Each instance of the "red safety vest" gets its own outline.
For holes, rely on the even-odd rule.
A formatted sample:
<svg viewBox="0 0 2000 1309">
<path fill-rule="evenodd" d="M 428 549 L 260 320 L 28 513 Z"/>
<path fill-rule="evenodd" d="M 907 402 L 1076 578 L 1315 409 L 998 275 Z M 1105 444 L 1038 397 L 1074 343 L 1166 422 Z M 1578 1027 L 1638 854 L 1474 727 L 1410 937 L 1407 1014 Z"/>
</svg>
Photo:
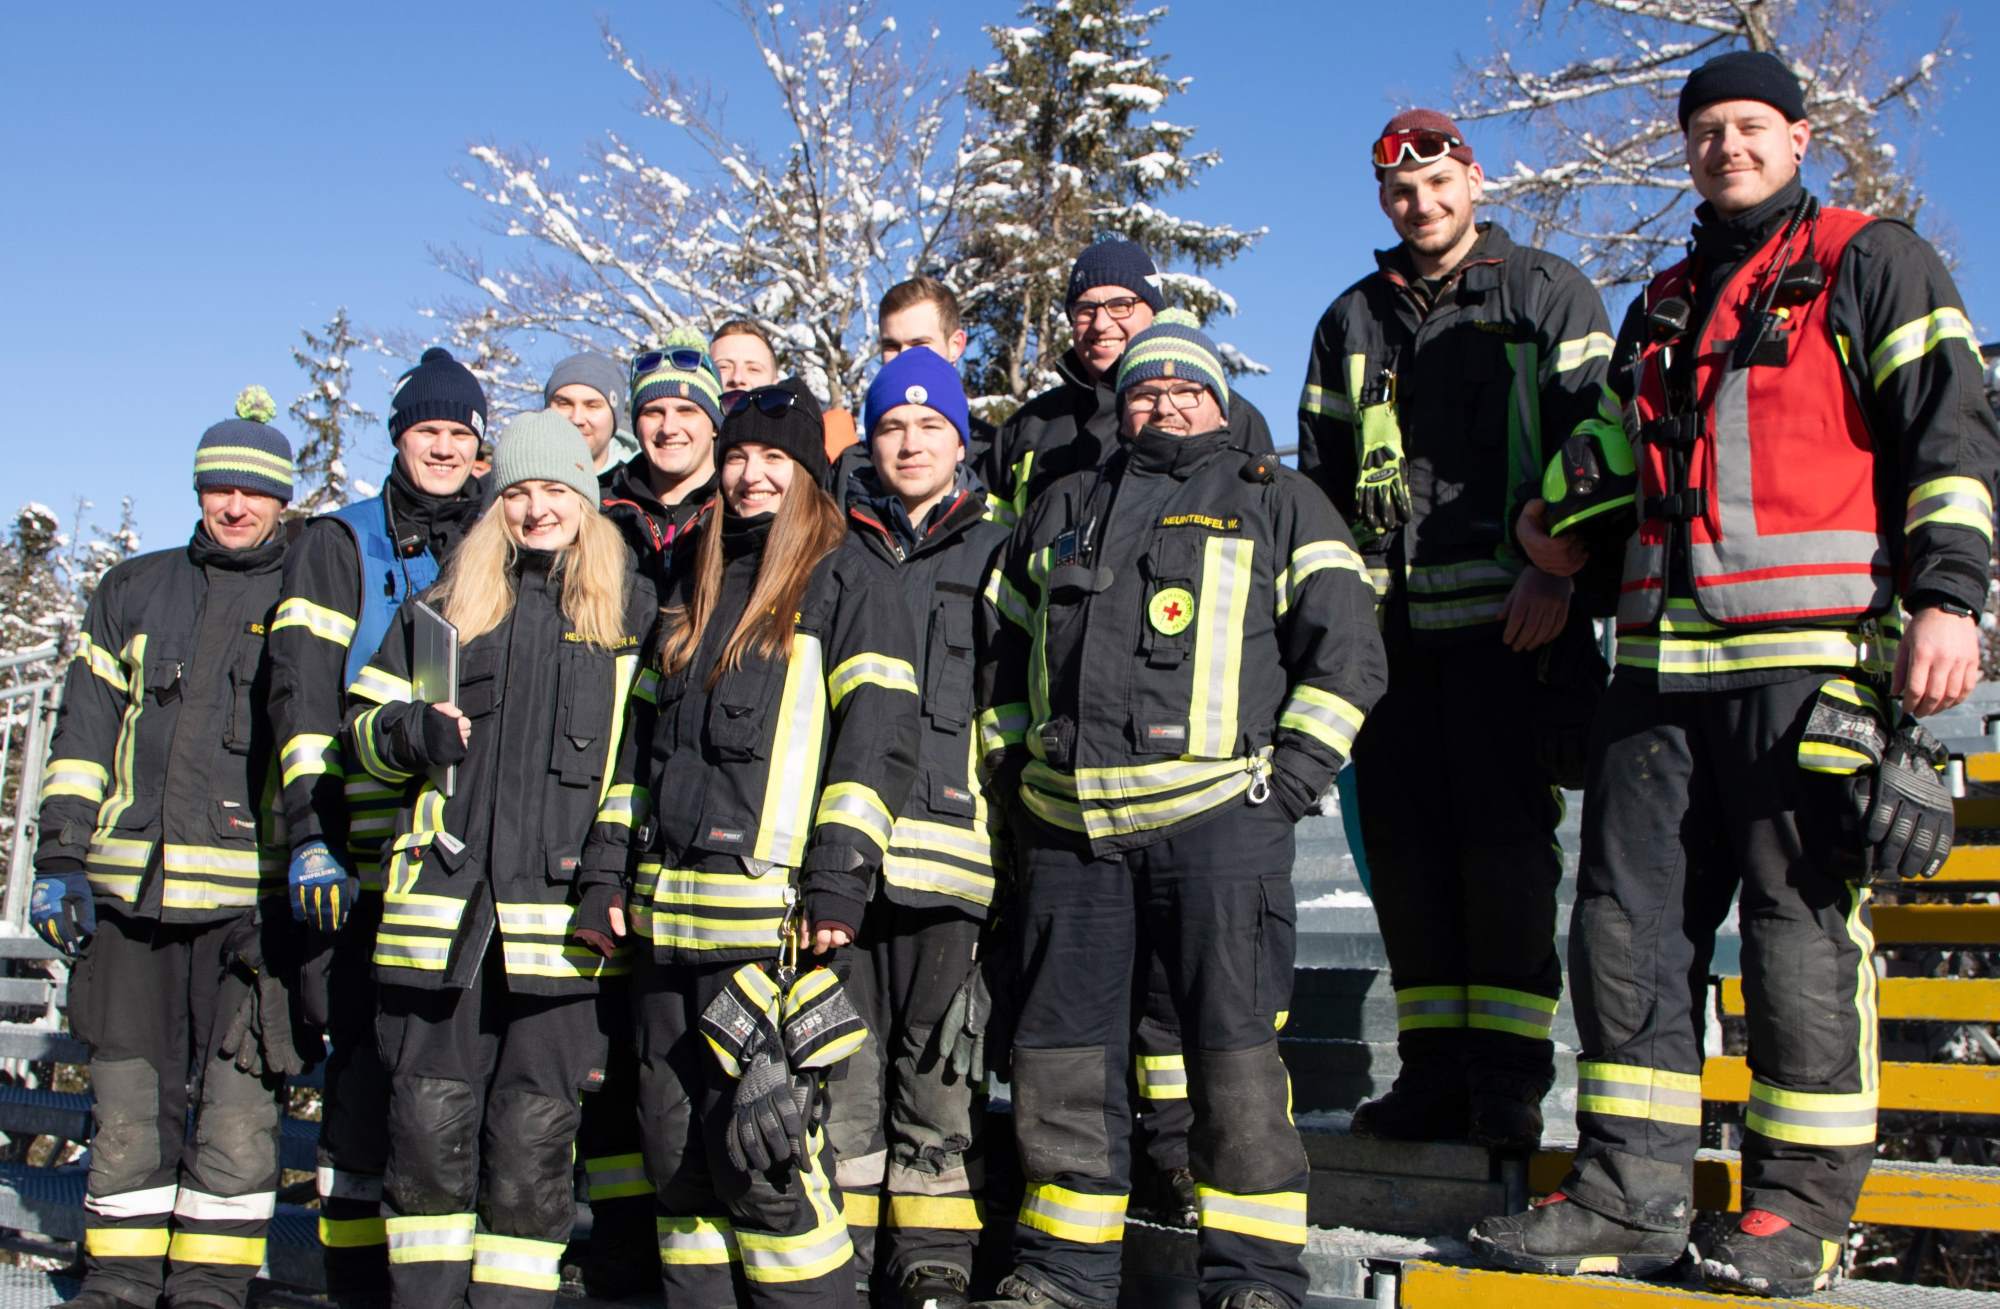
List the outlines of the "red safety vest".
<svg viewBox="0 0 2000 1309">
<path fill-rule="evenodd" d="M 1786 363 L 1732 367 L 1732 348 L 1779 253 L 1781 231 L 1742 264 L 1717 298 L 1708 320 L 1675 348 L 1695 348 L 1695 419 L 1680 429 L 1679 440 L 1690 443 L 1685 499 L 1674 504 L 1672 427 L 1652 424 L 1667 414 L 1663 345 L 1651 342 L 1640 354 L 1638 391 L 1627 424 L 1640 438 L 1640 523 L 1627 548 L 1618 615 L 1620 629 L 1640 629 L 1656 621 L 1662 609 L 1670 540 L 1683 531 L 1698 612 L 1717 625 L 1820 623 L 1883 613 L 1893 604 L 1892 523 L 1877 501 L 1875 445 L 1827 314 L 1846 244 L 1871 218 L 1855 211 L 1825 208 L 1793 246 L 1795 262 L 1809 249 L 1826 274 L 1824 289 L 1767 330 L 1766 338 L 1785 337 Z M 1644 295 L 1647 310 L 1668 297 L 1694 298 L 1685 260 L 1655 278 Z"/>
</svg>

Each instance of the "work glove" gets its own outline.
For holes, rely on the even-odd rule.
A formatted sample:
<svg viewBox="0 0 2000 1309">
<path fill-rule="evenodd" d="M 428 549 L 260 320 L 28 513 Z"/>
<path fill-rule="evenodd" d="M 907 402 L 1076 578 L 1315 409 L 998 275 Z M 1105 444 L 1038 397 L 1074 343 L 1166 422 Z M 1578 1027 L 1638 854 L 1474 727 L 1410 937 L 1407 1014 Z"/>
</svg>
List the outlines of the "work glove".
<svg viewBox="0 0 2000 1309">
<path fill-rule="evenodd" d="M 781 1037 L 787 1062 L 793 1070 L 829 1068 L 854 1054 L 868 1038 L 868 1028 L 833 970 L 822 967 L 808 970 L 796 978 L 786 992 L 782 1007 Z"/>
<path fill-rule="evenodd" d="M 32 886 L 29 911 L 30 923 L 36 933 L 65 956 L 74 958 L 97 931 L 94 897 L 85 872 L 77 871 L 38 874 Z"/>
<path fill-rule="evenodd" d="M 619 946 L 619 937 L 614 934 L 611 916 L 613 908 L 623 914 L 625 899 L 622 888 L 609 882 L 588 886 L 582 894 L 575 918 L 574 939 L 602 957 L 610 957 Z"/>
<path fill-rule="evenodd" d="M 746 1174 L 764 1173 L 796 1160 L 803 1170 L 810 1171 L 810 1155 L 805 1137 L 810 1126 L 816 1076 L 795 1077 L 778 1048 L 763 1048 L 751 1057 L 737 1086 L 725 1141 L 726 1154 L 733 1167 Z"/>
<path fill-rule="evenodd" d="M 726 1074 L 741 1078 L 757 1054 L 767 1051 L 783 1052 L 778 1019 L 780 995 L 776 984 L 759 964 L 749 962 L 736 971 L 704 1011 L 697 1025 Z"/>
<path fill-rule="evenodd" d="M 963 1082 L 979 1083 L 986 1074 L 986 1037 L 994 1006 L 976 947 L 972 967 L 949 1001 L 937 1028 L 937 1062 L 947 1073 Z"/>
<path fill-rule="evenodd" d="M 322 932 L 337 932 L 345 922 L 360 892 L 360 880 L 342 864 L 322 839 L 301 844 L 293 853 L 288 872 L 292 918 Z"/>
<path fill-rule="evenodd" d="M 459 721 L 448 716 L 433 707 L 426 706 L 421 719 L 421 746 L 425 759 L 433 766 L 451 766 L 463 761 L 467 754 L 467 742 L 461 738 Z"/>
<path fill-rule="evenodd" d="M 260 967 L 250 979 L 248 987 L 220 1043 L 220 1053 L 244 1073 L 256 1076 L 292 1077 L 304 1073 L 307 1063 L 296 1047 L 291 1019 L 290 997 L 281 980 Z"/>
<path fill-rule="evenodd" d="M 1941 774 L 1949 754 L 1932 734 L 1913 719 L 1908 719 L 1890 738 L 1879 765 L 1871 773 L 1856 774 L 1854 795 L 1863 823 L 1863 835 L 1871 850 L 1871 867 L 1878 875 L 1893 872 L 1902 879 L 1934 877 L 1949 856 L 1955 835 L 1955 811 Z"/>
<path fill-rule="evenodd" d="M 1364 438 L 1355 491 L 1357 524 L 1370 536 L 1381 536 L 1402 526 L 1413 515 L 1400 436 L 1391 417 L 1388 421 L 1388 440 L 1370 440 L 1369 435 L 1371 409 L 1389 409 L 1385 404 L 1362 411 Z"/>
</svg>

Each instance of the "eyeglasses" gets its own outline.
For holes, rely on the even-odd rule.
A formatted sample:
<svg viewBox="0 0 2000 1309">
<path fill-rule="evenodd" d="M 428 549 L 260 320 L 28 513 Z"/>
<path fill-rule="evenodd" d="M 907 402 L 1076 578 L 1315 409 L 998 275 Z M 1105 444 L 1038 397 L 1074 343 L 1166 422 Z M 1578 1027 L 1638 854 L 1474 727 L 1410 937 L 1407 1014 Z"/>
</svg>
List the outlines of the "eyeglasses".
<svg viewBox="0 0 2000 1309">
<path fill-rule="evenodd" d="M 707 359 L 705 351 L 692 347 L 679 347 L 667 350 L 652 350 L 641 353 L 634 359 L 631 372 L 635 379 L 669 365 L 679 371 L 694 371 L 703 367 Z"/>
<path fill-rule="evenodd" d="M 786 413 L 801 398 L 793 391 L 784 387 L 769 386 L 738 393 L 730 403 L 728 413 L 732 415 L 744 412 L 753 405 L 765 415 L 774 417 Z"/>
<path fill-rule="evenodd" d="M 1174 409 L 1189 411 L 1197 407 L 1208 388 L 1200 386 L 1187 386 L 1161 391 L 1133 391 L 1126 394 L 1127 407 L 1142 407 L 1158 413 L 1169 401 Z"/>
<path fill-rule="evenodd" d="M 1446 133 L 1424 129 L 1413 129 L 1386 134 L 1374 143 L 1371 154 L 1373 164 L 1379 168 L 1393 168 L 1405 161 L 1421 164 L 1429 164 L 1445 157 L 1454 149 L 1463 146 L 1464 142 L 1459 138 Z"/>
<path fill-rule="evenodd" d="M 1067 313 L 1071 321 L 1079 328 L 1093 320 L 1097 312 L 1101 311 L 1115 321 L 1124 321 L 1143 300 L 1135 296 L 1123 296 L 1095 302 L 1081 302 L 1072 306 Z"/>
</svg>

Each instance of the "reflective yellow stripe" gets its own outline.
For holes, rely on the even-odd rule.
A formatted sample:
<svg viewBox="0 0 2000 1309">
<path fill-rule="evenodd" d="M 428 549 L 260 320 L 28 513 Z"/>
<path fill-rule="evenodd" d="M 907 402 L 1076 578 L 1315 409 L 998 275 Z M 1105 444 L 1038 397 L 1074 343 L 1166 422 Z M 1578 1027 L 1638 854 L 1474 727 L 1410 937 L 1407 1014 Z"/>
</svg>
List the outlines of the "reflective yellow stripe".
<svg viewBox="0 0 2000 1309">
<path fill-rule="evenodd" d="M 1466 1026 L 1467 997 L 1465 987 L 1447 985 L 1403 988 L 1396 990 L 1399 1032 L 1435 1028 L 1462 1028 Z"/>
<path fill-rule="evenodd" d="M 848 1189 L 843 1191 L 843 1218 L 850 1229 L 857 1227 L 876 1228 L 881 1224 L 881 1197 L 877 1192 Z"/>
<path fill-rule="evenodd" d="M 77 798 L 96 805 L 102 802 L 110 781 L 109 771 L 95 762 L 78 758 L 56 758 L 49 761 L 43 773 L 41 796 L 46 799 L 62 796 Z"/>
<path fill-rule="evenodd" d="M 1032 632 L 1032 620 L 1033 607 L 1027 600 L 1008 580 L 1000 568 L 996 568 L 990 573 L 984 592 L 986 598 L 1000 616 L 1025 631 Z"/>
<path fill-rule="evenodd" d="M 893 816 L 872 788 L 858 782 L 844 781 L 828 786 L 822 794 L 815 821 L 819 825 L 839 824 L 863 832 L 874 841 L 878 849 L 887 850 L 894 825 Z"/>
<path fill-rule="evenodd" d="M 596 815 L 595 821 L 629 828 L 642 821 L 649 806 L 649 796 L 645 787 L 629 784 L 616 784 L 609 788 Z"/>
<path fill-rule="evenodd" d="M 1019 1216 L 1022 1225 L 1058 1238 L 1084 1244 L 1104 1244 L 1122 1241 L 1128 1195 L 1094 1195 L 1073 1191 L 1052 1183 L 1031 1184 L 1024 1196 Z"/>
<path fill-rule="evenodd" d="M 86 1228 L 85 1249 L 90 1256 L 100 1258 L 159 1258 L 168 1255 L 171 1238 L 170 1230 L 162 1228 Z"/>
<path fill-rule="evenodd" d="M 643 1153 L 629 1153 L 618 1155 L 589 1158 L 585 1160 L 587 1198 L 594 1201 L 653 1194 L 653 1187 L 645 1176 Z"/>
<path fill-rule="evenodd" d="M 1188 1096 L 1188 1083 L 1184 1055 L 1176 1053 L 1157 1055 L 1139 1055 L 1135 1060 L 1135 1072 L 1139 1095 L 1146 1100 L 1185 1100 Z"/>
<path fill-rule="evenodd" d="M 476 1226 L 476 1214 L 459 1214 L 392 1217 L 384 1220 L 390 1263 L 467 1262 L 472 1261 Z"/>
<path fill-rule="evenodd" d="M 1537 1040 L 1550 1039 L 1558 1002 L 1551 998 L 1513 989 L 1478 985 L 1466 987 L 1467 1026 L 1474 1029 L 1496 1031 Z"/>
<path fill-rule="evenodd" d="M 1363 713 L 1341 697 L 1302 683 L 1293 687 L 1289 698 L 1281 710 L 1277 726 L 1300 732 L 1317 740 L 1345 759 L 1364 720 Z"/>
<path fill-rule="evenodd" d="M 175 1264 L 196 1263 L 256 1268 L 264 1263 L 267 1239 L 260 1237 L 240 1237 L 180 1231 L 173 1233 L 167 1255 Z"/>
<path fill-rule="evenodd" d="M 1559 342 L 1552 362 L 1553 372 L 1557 374 L 1572 371 L 1593 359 L 1610 359 L 1615 347 L 1614 337 L 1602 332 L 1591 332 L 1582 337 Z"/>
<path fill-rule="evenodd" d="M 656 1230 L 661 1262 L 666 1265 L 684 1266 L 720 1265 L 738 1261 L 740 1257 L 733 1228 L 726 1219 L 697 1217 L 661 1217 L 656 1219 Z"/>
<path fill-rule="evenodd" d="M 351 730 L 361 763 L 368 772 L 385 782 L 396 783 L 408 781 L 413 775 L 392 765 L 383 754 L 377 738 L 377 719 L 384 706 L 378 706 L 365 711 L 356 718 Z"/>
<path fill-rule="evenodd" d="M 853 1248 L 844 1221 L 837 1215 L 798 1235 L 782 1236 L 738 1230 L 736 1236 L 746 1279 L 758 1283 L 800 1283 L 814 1280 L 842 1270 L 853 1258 Z"/>
<path fill-rule="evenodd" d="M 791 892 L 790 881 L 781 868 L 762 878 L 752 878 L 742 873 L 714 873 L 662 868 L 654 862 L 640 863 L 631 906 L 634 930 L 660 948 L 711 949 L 777 948 L 778 934 Z"/>
<path fill-rule="evenodd" d="M 321 1217 L 318 1224 L 320 1243 L 327 1248 L 352 1249 L 386 1244 L 387 1238 L 384 1218 L 378 1216 L 348 1219 L 336 1219 Z"/>
<path fill-rule="evenodd" d="M 776 718 L 765 790 L 759 810 L 760 826 L 751 856 L 789 867 L 802 864 L 827 723 L 827 692 L 822 648 L 817 636 L 799 631 L 794 636 Z"/>
<path fill-rule="evenodd" d="M 1023 743 L 1030 719 L 1028 706 L 1018 701 L 982 710 L 978 717 L 979 749 L 983 755 Z"/>
<path fill-rule="evenodd" d="M 1775 1088 L 1753 1077 L 1745 1113 L 1746 1128 L 1768 1138 L 1796 1144 L 1845 1147 L 1871 1145 L 1876 1137 L 1877 1094 L 1872 1090 L 1859 1093 L 1808 1093 Z"/>
<path fill-rule="evenodd" d="M 338 743 L 333 735 L 302 733 L 286 742 L 281 752 L 280 761 L 282 771 L 281 785 L 288 787 L 303 776 L 344 775 Z"/>
<path fill-rule="evenodd" d="M 302 597 L 290 597 L 279 604 L 271 628 L 272 633 L 289 628 L 298 628 L 344 649 L 350 646 L 356 630 L 355 619 L 334 609 L 316 604 Z"/>
<path fill-rule="evenodd" d="M 1192 689 L 1188 714 L 1188 755 L 1203 758 L 1226 758 L 1237 753 L 1240 664 L 1245 617 L 1250 593 L 1255 543 L 1248 539 L 1211 536 L 1204 543 L 1204 562 L 1197 606 Z"/>
<path fill-rule="evenodd" d="M 1975 531 L 1990 543 L 1993 537 L 1994 510 L 1990 490 L 1981 480 L 1969 477 L 1952 476 L 1929 480 L 1914 488 L 1908 495 L 1905 534 L 1932 523 L 1964 527 Z"/>
<path fill-rule="evenodd" d="M 1305 543 L 1294 550 L 1287 565 L 1275 578 L 1275 612 L 1280 619 L 1288 612 L 1295 592 L 1313 574 L 1328 570 L 1350 571 L 1365 581 L 1369 575 L 1364 560 L 1354 549 L 1339 541 L 1326 540 Z"/>
<path fill-rule="evenodd" d="M 1701 1078 L 1697 1075 L 1642 1067 L 1581 1060 L 1578 1067 L 1577 1112 L 1639 1118 L 1674 1125 L 1699 1127 L 1701 1122 Z"/>
<path fill-rule="evenodd" d="M 897 1228 L 922 1228 L 939 1230 L 979 1231 L 984 1226 L 979 1204 L 974 1198 L 893 1194 L 889 1198 L 889 1224 Z"/>
<path fill-rule="evenodd" d="M 863 685 L 875 685 L 891 691 L 904 691 L 914 695 L 920 694 L 913 667 L 905 660 L 873 652 L 862 652 L 843 661 L 828 675 L 827 684 L 831 707 L 837 709 L 846 696 Z"/>
<path fill-rule="evenodd" d="M 528 1290 L 553 1292 L 561 1288 L 560 1262 L 566 1243 L 476 1232 L 473 1244 L 471 1279 L 474 1283 L 512 1286 Z"/>
<path fill-rule="evenodd" d="M 119 684 L 127 688 L 128 702 L 122 714 L 112 767 L 114 786 L 110 796 L 100 809 L 98 820 L 100 831 L 112 830 L 131 803 L 135 790 L 133 771 L 138 727 L 143 711 L 146 685 L 145 666 L 149 638 L 143 633 L 130 638 L 118 664 L 129 673 L 120 676 Z"/>
<path fill-rule="evenodd" d="M 413 700 L 414 686 L 409 680 L 399 677 L 371 664 L 364 667 L 347 689 L 348 694 L 362 697 L 380 704 L 405 703 Z"/>
<path fill-rule="evenodd" d="M 1352 402 L 1345 393 L 1308 383 L 1302 393 L 1298 408 L 1304 413 L 1324 417 L 1351 424 L 1354 420 L 1354 410 Z"/>
<path fill-rule="evenodd" d="M 73 660 L 84 662 L 93 674 L 106 683 L 122 696 L 129 693 L 129 682 L 117 656 L 94 642 L 87 631 L 81 635 Z"/>
<path fill-rule="evenodd" d="M 1873 961 L 1875 942 L 1868 913 L 1873 890 L 1863 887 L 1850 889 L 1851 900 L 1844 924 L 1849 938 L 1857 948 L 1855 1007 L 1858 1030 L 1857 1057 L 1863 1090 L 1873 1095 L 1879 1091 L 1879 1031 L 1878 980 Z"/>
<path fill-rule="evenodd" d="M 1277 1242 L 1302 1246 L 1306 1243 L 1307 1197 L 1303 1192 L 1235 1194 L 1204 1185 L 1197 1185 L 1200 1228 L 1213 1231 L 1227 1231 Z"/>
<path fill-rule="evenodd" d="M 1954 307 L 1945 307 L 1898 327 L 1870 352 L 1869 361 L 1872 384 L 1879 389 L 1899 368 L 1920 358 L 1940 345 L 1953 340 L 1963 341 L 1977 355 L 1977 341 L 1971 325 L 1963 311 Z"/>
</svg>

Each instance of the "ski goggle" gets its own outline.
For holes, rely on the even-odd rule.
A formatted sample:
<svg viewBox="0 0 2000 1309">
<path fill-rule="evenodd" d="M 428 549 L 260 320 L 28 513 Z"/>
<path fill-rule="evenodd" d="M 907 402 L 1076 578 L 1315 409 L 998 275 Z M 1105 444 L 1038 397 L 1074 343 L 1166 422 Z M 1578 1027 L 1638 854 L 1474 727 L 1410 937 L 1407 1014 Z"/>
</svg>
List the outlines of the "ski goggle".
<svg viewBox="0 0 2000 1309">
<path fill-rule="evenodd" d="M 1463 146 L 1464 142 L 1459 138 L 1446 133 L 1427 129 L 1412 129 L 1385 134 L 1375 142 L 1372 149 L 1372 162 L 1376 168 L 1393 168 L 1404 162 L 1429 164 L 1445 157 L 1454 149 Z"/>
<path fill-rule="evenodd" d="M 761 412 L 768 416 L 776 417 L 789 411 L 799 399 L 798 394 L 788 388 L 769 386 L 738 393 L 730 403 L 728 411 L 732 415 L 746 411 L 753 404 Z"/>
<path fill-rule="evenodd" d="M 677 371 L 695 371 L 705 366 L 707 355 L 702 349 L 691 347 L 679 347 L 667 350 L 648 350 L 635 357 L 631 370 L 633 378 L 638 378 L 669 365 Z"/>
</svg>

